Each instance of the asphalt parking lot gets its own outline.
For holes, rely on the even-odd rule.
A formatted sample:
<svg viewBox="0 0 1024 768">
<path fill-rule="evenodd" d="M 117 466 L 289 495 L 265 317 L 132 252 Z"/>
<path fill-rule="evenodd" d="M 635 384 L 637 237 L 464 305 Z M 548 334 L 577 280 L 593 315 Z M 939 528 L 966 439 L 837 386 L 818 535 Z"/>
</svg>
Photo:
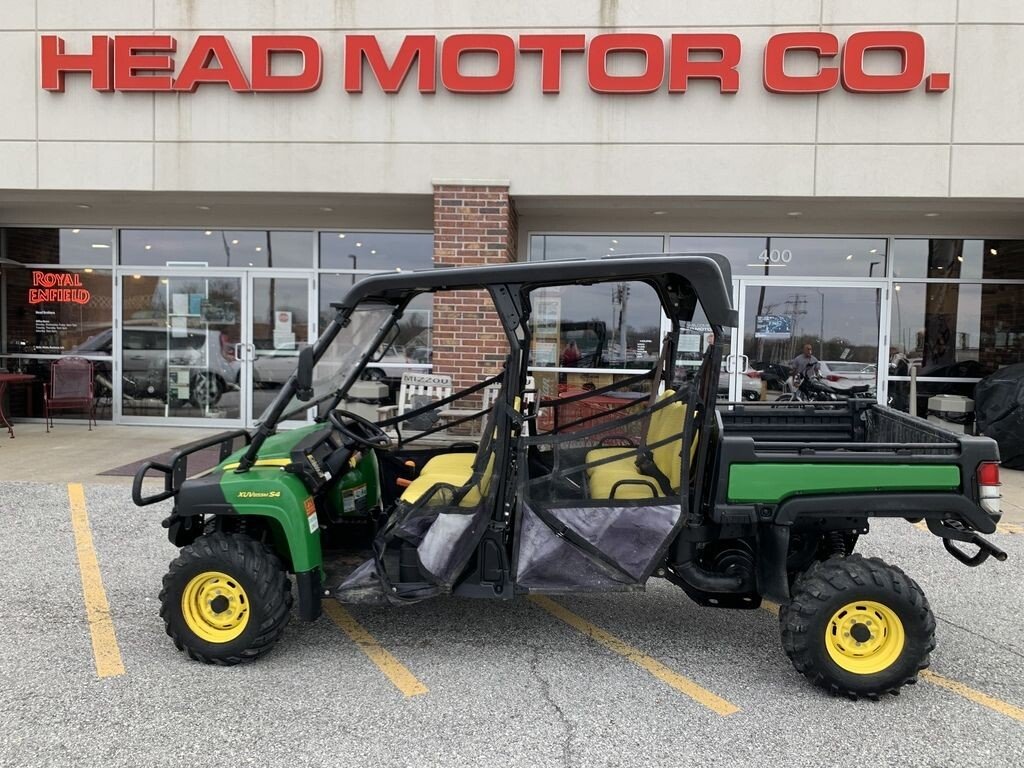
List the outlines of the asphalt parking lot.
<svg viewBox="0 0 1024 768">
<path fill-rule="evenodd" d="M 0 609 L 5 638 L 0 648 L 0 766 L 401 765 L 413 766 L 680 765 L 1020 765 L 1024 754 L 1024 637 L 1020 585 L 1024 577 L 1024 526 L 1010 524 L 994 538 L 1011 559 L 968 570 L 946 555 L 937 539 L 903 522 L 877 522 L 861 550 L 902 566 L 921 583 L 939 620 L 931 673 L 916 686 L 879 702 L 838 700 L 814 689 L 791 668 L 780 647 L 776 618 L 767 610 L 732 612 L 697 608 L 677 588 L 655 581 L 645 594 L 559 597 L 553 601 L 479 602 L 449 598 L 402 609 L 346 608 L 307 625 L 293 620 L 275 651 L 251 665 L 224 669 L 199 665 L 173 649 L 157 613 L 160 580 L 175 552 L 159 526 L 163 508 L 135 509 L 124 485 L 86 485 L 76 510 L 76 485 L 0 482 L 0 513 L 7 526 L 0 548 L 5 584 Z M 109 614 L 95 595 L 106 596 Z"/>
</svg>

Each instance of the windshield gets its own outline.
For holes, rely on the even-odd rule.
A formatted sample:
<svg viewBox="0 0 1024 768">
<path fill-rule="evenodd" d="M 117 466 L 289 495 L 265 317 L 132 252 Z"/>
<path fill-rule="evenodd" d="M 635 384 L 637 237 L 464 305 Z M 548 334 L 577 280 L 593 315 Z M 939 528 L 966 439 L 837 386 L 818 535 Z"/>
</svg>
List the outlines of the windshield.
<svg viewBox="0 0 1024 768">
<path fill-rule="evenodd" d="M 292 417 L 302 411 L 316 406 L 321 402 L 334 396 L 358 362 L 360 356 L 369 351 L 368 347 L 391 315 L 393 308 L 377 304 L 357 307 L 351 316 L 348 326 L 340 330 L 315 365 L 313 372 L 313 399 L 304 403 L 293 397 L 282 418 Z M 267 418 L 266 410 L 261 417 L 261 422 Z"/>
</svg>

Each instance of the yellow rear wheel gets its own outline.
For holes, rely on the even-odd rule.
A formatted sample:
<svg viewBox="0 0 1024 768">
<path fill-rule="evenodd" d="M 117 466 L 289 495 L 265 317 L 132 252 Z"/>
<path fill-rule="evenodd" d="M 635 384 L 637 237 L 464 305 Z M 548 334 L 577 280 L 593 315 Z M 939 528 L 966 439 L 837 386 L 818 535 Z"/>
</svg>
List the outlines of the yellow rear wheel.
<svg viewBox="0 0 1024 768">
<path fill-rule="evenodd" d="M 244 632 L 250 618 L 250 607 L 246 593 L 237 580 L 220 571 L 205 571 L 192 578 L 186 585 L 182 595 L 181 607 L 185 625 L 204 641 L 212 643 L 223 643 L 232 641 Z"/>
<path fill-rule="evenodd" d="M 836 664 L 846 671 L 862 675 L 873 674 L 887 669 L 900 657 L 905 645 L 905 632 L 901 621 L 896 613 L 880 602 L 865 600 L 848 603 L 833 614 L 825 629 L 825 644 L 829 655 Z"/>
</svg>

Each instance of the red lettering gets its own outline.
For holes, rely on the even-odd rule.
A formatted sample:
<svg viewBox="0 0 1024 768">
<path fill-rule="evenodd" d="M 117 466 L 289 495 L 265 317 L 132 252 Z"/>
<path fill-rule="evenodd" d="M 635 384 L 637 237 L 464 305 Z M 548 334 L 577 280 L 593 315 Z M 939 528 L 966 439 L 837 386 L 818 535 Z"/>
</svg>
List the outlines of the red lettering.
<svg viewBox="0 0 1024 768">
<path fill-rule="evenodd" d="M 911 91 L 919 86 L 924 79 L 925 61 L 925 40 L 919 33 L 908 31 L 872 31 L 854 33 L 848 39 L 844 47 L 842 61 L 843 65 L 842 80 L 845 90 L 856 93 L 898 93 Z M 900 52 L 902 62 L 901 72 L 894 74 L 869 74 L 864 71 L 864 56 L 868 50 L 888 50 Z"/>
<path fill-rule="evenodd" d="M 459 93 L 493 94 L 507 92 L 513 87 L 515 78 L 516 52 L 515 41 L 509 36 L 497 34 L 459 34 L 450 36 L 443 41 L 441 55 L 441 82 L 448 91 Z M 465 75 L 460 70 L 460 61 L 463 54 L 472 52 L 481 53 L 493 53 L 497 59 L 496 72 L 488 75 Z"/>
<path fill-rule="evenodd" d="M 360 94 L 363 90 L 362 79 L 364 58 L 368 64 L 382 90 L 387 93 L 395 93 L 399 91 L 414 62 L 418 62 L 418 88 L 421 93 L 434 93 L 436 89 L 436 38 L 431 35 L 410 35 L 405 37 L 390 67 L 385 60 L 378 41 L 374 35 L 346 35 L 344 88 L 347 92 Z"/>
<path fill-rule="evenodd" d="M 227 84 L 234 92 L 249 92 L 251 89 L 240 64 L 228 40 L 222 35 L 199 35 L 173 86 L 175 91 L 194 92 L 199 85 L 209 83 Z M 220 65 L 215 68 L 210 66 L 215 60 Z"/>
<path fill-rule="evenodd" d="M 773 93 L 792 94 L 822 93 L 831 90 L 838 84 L 840 75 L 838 67 L 820 67 L 815 75 L 788 75 L 785 71 L 785 56 L 790 51 L 811 51 L 817 54 L 819 59 L 833 57 L 839 53 L 839 40 L 834 34 L 823 32 L 793 32 L 777 34 L 771 37 L 765 47 L 764 60 L 763 81 L 765 89 Z"/>
<path fill-rule="evenodd" d="M 717 79 L 720 85 L 720 92 L 733 94 L 739 91 L 740 77 L 737 70 L 741 55 L 741 41 L 735 34 L 672 34 L 670 40 L 669 79 L 669 92 L 686 92 L 689 79 Z M 690 51 L 720 53 L 720 60 L 690 60 Z"/>
<path fill-rule="evenodd" d="M 252 38 L 251 61 L 251 87 L 253 92 L 309 92 L 318 89 L 322 81 L 322 51 L 318 42 L 311 37 L 303 35 L 256 35 Z M 299 54 L 303 59 L 300 73 L 287 75 L 272 73 L 272 59 L 275 54 L 290 54 Z"/>
<path fill-rule="evenodd" d="M 44 35 L 41 39 L 41 85 L 44 90 L 55 92 L 64 92 L 64 74 L 71 72 L 87 72 L 91 74 L 92 89 L 99 91 L 109 91 L 113 89 L 113 50 L 111 38 L 104 35 L 92 35 L 92 52 L 88 54 L 65 54 L 65 41 L 56 35 Z"/>
<path fill-rule="evenodd" d="M 588 77 L 590 88 L 598 93 L 627 93 L 634 94 L 654 92 L 660 87 L 664 79 L 665 62 L 664 45 L 661 37 L 653 34 L 641 33 L 609 33 L 595 36 L 591 42 L 588 57 Z M 646 56 L 644 72 L 638 75 L 612 75 L 607 72 L 607 59 L 609 54 L 618 52 L 640 52 Z"/>
<path fill-rule="evenodd" d="M 543 93 L 560 93 L 562 56 L 564 52 L 584 52 L 586 48 L 586 37 L 582 34 L 528 34 L 519 36 L 519 49 L 523 52 L 541 52 L 541 80 Z"/>
<path fill-rule="evenodd" d="M 171 56 L 162 54 L 173 53 L 176 49 L 176 40 L 168 35 L 117 35 L 114 39 L 114 89 L 120 91 L 172 91 L 172 75 L 140 75 L 139 72 L 174 72 L 174 62 Z"/>
</svg>

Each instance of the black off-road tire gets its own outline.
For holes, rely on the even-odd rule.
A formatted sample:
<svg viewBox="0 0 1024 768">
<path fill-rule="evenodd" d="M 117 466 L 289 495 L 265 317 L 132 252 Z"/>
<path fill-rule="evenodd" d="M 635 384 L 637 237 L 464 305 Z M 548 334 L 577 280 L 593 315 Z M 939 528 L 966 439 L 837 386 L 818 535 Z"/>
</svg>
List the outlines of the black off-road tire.
<svg viewBox="0 0 1024 768">
<path fill-rule="evenodd" d="M 832 693 L 856 699 L 861 695 L 875 700 L 885 693 L 898 694 L 902 686 L 916 683 L 918 672 L 928 667 L 930 653 L 935 647 L 935 620 L 925 596 L 917 583 L 898 568 L 878 559 L 855 554 L 846 557 L 836 556 L 814 564 L 796 579 L 792 589 L 792 601 L 780 609 L 780 625 L 783 648 L 797 670 L 818 686 Z M 904 629 L 904 643 L 900 654 L 886 669 L 870 674 L 860 674 L 843 669 L 831 657 L 826 646 L 826 630 L 834 614 L 846 605 L 862 600 L 881 603 L 897 615 Z"/>
<path fill-rule="evenodd" d="M 242 534 L 208 533 L 182 549 L 164 577 L 160 598 L 160 614 L 165 623 L 167 633 L 177 648 L 194 660 L 209 664 L 228 666 L 251 661 L 271 649 L 281 636 L 289 620 L 293 601 L 290 581 L 280 559 L 268 546 Z M 188 625 L 183 614 L 182 597 L 187 584 L 199 574 L 215 570 L 228 575 L 244 589 L 250 612 L 244 631 L 236 638 L 224 643 L 209 642 L 198 636 Z"/>
</svg>

